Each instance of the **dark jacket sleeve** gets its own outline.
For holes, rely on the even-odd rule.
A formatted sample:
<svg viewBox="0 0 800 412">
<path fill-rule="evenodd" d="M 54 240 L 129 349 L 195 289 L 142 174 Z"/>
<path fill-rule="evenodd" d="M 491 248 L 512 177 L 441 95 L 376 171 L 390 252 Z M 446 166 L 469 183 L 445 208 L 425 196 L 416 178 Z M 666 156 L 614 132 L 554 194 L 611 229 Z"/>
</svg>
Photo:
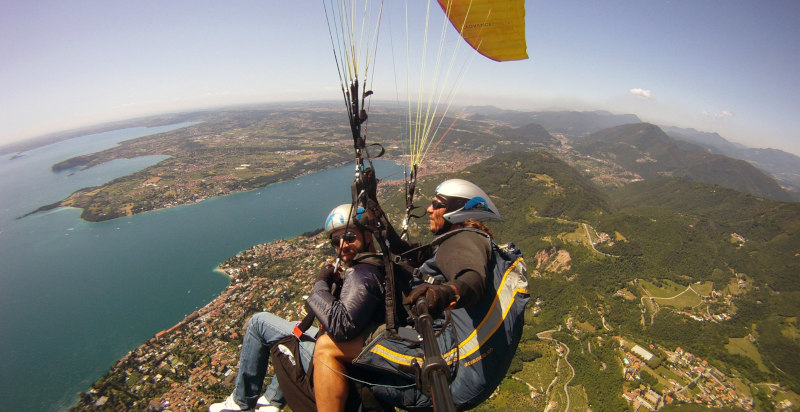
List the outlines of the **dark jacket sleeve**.
<svg viewBox="0 0 800 412">
<path fill-rule="evenodd" d="M 436 264 L 449 283 L 455 285 L 459 292 L 460 298 L 458 307 L 468 307 L 478 303 L 483 296 L 486 288 L 487 273 L 491 255 L 491 241 L 486 236 L 470 231 L 465 231 L 456 234 L 444 241 L 439 247 L 436 253 Z"/>
<path fill-rule="evenodd" d="M 346 341 L 357 337 L 370 322 L 380 307 L 384 304 L 383 294 L 382 274 L 378 268 L 369 264 L 357 264 L 346 272 L 339 299 L 332 295 L 328 286 L 324 281 L 318 281 L 315 285 L 312 293 L 307 300 L 308 305 L 332 339 L 339 341 Z"/>
</svg>

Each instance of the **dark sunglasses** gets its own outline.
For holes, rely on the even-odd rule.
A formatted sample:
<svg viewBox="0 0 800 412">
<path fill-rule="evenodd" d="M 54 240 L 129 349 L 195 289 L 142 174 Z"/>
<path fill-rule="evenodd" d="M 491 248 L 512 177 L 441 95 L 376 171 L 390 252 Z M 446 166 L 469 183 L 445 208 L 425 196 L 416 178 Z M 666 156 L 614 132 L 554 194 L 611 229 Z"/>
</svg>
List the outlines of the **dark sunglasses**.
<svg viewBox="0 0 800 412">
<path fill-rule="evenodd" d="M 351 243 L 355 241 L 357 237 L 356 233 L 348 231 L 340 236 L 332 236 L 330 237 L 332 247 L 337 248 L 340 246 L 342 239 L 347 243 Z"/>
<path fill-rule="evenodd" d="M 446 203 L 439 202 L 439 201 L 434 199 L 431 203 L 431 205 L 434 210 L 444 208 L 448 207 Z"/>
</svg>

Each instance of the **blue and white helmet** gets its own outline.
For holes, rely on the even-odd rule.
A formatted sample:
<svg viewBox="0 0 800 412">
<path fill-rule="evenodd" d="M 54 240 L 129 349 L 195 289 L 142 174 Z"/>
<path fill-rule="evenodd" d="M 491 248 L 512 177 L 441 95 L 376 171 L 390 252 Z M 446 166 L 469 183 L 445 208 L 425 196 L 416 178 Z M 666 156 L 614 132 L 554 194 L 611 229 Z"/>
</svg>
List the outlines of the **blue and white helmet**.
<svg viewBox="0 0 800 412">
<path fill-rule="evenodd" d="M 494 220 L 501 220 L 500 212 L 486 193 L 476 185 L 468 181 L 461 179 L 450 179 L 439 184 L 435 191 L 436 196 L 443 198 L 447 203 L 447 209 L 443 216 L 445 220 L 453 224 L 461 223 L 470 218 L 473 218 L 481 221 Z"/>
<path fill-rule="evenodd" d="M 324 230 L 326 236 L 330 236 L 334 232 L 339 229 L 349 227 L 353 227 L 359 224 L 367 224 L 367 215 L 363 207 L 358 207 L 353 216 L 351 216 L 352 208 L 351 204 L 342 204 L 333 209 L 328 215 L 325 221 Z"/>
</svg>

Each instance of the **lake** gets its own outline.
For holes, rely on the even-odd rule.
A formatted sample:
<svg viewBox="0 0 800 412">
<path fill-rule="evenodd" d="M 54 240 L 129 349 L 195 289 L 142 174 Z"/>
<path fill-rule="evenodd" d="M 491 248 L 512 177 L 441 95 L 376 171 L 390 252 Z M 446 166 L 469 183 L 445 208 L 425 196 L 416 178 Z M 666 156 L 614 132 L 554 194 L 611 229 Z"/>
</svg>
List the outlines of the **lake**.
<svg viewBox="0 0 800 412">
<path fill-rule="evenodd" d="M 194 124 L 185 123 L 151 128 L 138 127 L 79 137 L 24 152 L 12 160 L 10 155 L 0 159 L 0 341 L 0 410 L 64 411 L 77 401 L 77 392 L 88 390 L 117 360 L 161 330 L 171 327 L 191 312 L 213 300 L 228 284 L 228 278 L 212 270 L 221 262 L 255 244 L 296 235 L 322 227 L 325 214 L 338 204 L 349 202 L 353 168 L 352 164 L 254 190 L 206 200 L 202 202 L 93 224 L 80 219 L 80 209 L 63 208 L 19 218 L 38 207 L 59 201 L 77 189 L 97 185 L 162 161 L 166 156 L 150 156 L 109 162 L 93 168 L 52 173 L 51 165 L 71 157 L 103 150 L 125 140 L 168 131 Z M 379 177 L 396 173 L 401 167 L 385 160 L 375 162 Z"/>
</svg>

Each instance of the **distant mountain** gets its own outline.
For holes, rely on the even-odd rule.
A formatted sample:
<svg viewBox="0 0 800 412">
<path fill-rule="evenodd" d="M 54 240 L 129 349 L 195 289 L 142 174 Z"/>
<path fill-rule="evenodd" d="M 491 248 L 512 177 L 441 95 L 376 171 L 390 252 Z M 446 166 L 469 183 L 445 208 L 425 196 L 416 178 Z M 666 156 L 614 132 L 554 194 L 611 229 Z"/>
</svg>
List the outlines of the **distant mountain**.
<svg viewBox="0 0 800 412">
<path fill-rule="evenodd" d="M 667 176 L 683 177 L 691 180 L 720 185 L 767 198 L 784 201 L 793 201 L 792 196 L 780 187 L 776 181 L 749 163 L 718 154 L 710 153 L 697 146 L 680 145 L 668 136 L 657 126 L 645 123 L 619 126 L 603 130 L 577 140 L 574 147 L 580 153 L 613 162 L 632 172 L 637 173 L 645 179 Z"/>
<path fill-rule="evenodd" d="M 509 141 L 509 143 L 518 143 L 514 146 L 519 146 L 516 150 L 529 150 L 532 146 L 549 147 L 560 146 L 560 142 L 554 138 L 543 126 L 533 123 L 516 128 L 498 128 L 493 131 L 500 135 L 501 139 Z M 508 148 L 513 149 L 513 147 Z"/>
<path fill-rule="evenodd" d="M 676 139 L 691 142 L 707 148 L 712 148 L 716 149 L 718 153 L 729 154 L 737 150 L 746 148 L 745 146 L 739 145 L 726 140 L 717 133 L 702 132 L 691 128 L 682 128 L 671 126 L 666 126 L 660 125 L 659 127 L 668 135 Z"/>
<path fill-rule="evenodd" d="M 465 112 L 469 118 L 476 120 L 499 120 L 518 127 L 533 123 L 539 124 L 551 133 L 561 133 L 568 137 L 577 137 L 611 127 L 631 123 L 638 123 L 642 122 L 637 116 L 630 114 L 616 115 L 606 111 L 589 111 L 585 112 L 571 111 L 552 111 L 530 112 L 516 111 L 499 109 L 491 106 L 473 106 L 467 108 Z"/>
<path fill-rule="evenodd" d="M 770 174 L 791 192 L 796 200 L 800 200 L 800 157 L 777 149 L 751 148 L 730 142 L 716 133 L 701 132 L 694 129 L 688 129 L 666 126 L 661 127 L 672 138 L 693 143 L 699 145 L 713 153 L 723 154 L 733 158 L 745 160 L 762 170 Z"/>
<path fill-rule="evenodd" d="M 543 217 L 561 218 L 575 220 L 587 220 L 597 215 L 609 212 L 611 208 L 604 193 L 575 169 L 551 154 L 543 151 L 521 153 L 521 152 L 500 154 L 467 169 L 471 179 L 477 184 L 498 188 L 495 192 L 499 198 L 498 207 L 507 203 L 523 207 L 527 213 Z"/>
</svg>

